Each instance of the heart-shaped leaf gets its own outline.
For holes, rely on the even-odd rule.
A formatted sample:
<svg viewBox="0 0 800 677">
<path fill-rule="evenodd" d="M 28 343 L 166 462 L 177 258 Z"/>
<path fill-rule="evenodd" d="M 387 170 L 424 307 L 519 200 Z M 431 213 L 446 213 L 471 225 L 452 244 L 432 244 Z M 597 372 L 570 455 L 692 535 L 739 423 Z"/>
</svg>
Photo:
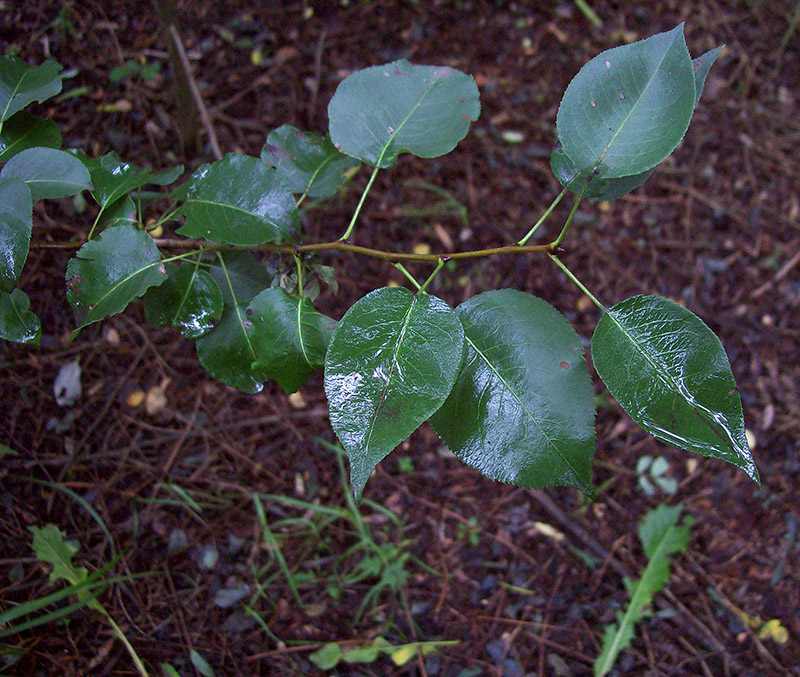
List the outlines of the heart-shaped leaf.
<svg viewBox="0 0 800 677">
<path fill-rule="evenodd" d="M 592 339 L 592 353 L 595 369 L 611 393 L 633 420 L 657 439 L 683 449 L 729 462 L 743 470 L 757 482 L 758 473 L 746 440 L 741 402 L 726 354 L 720 341 L 698 317 L 673 301 L 657 296 L 634 296 L 614 305 L 601 316 Z"/>
<path fill-rule="evenodd" d="M 85 243 L 67 265 L 66 279 L 68 300 L 72 304 L 78 324 L 76 331 L 109 315 L 121 312 L 134 299 L 144 294 L 149 287 L 162 284 L 166 278 L 166 270 L 160 259 L 160 254 L 151 237 L 144 232 L 130 225 L 118 225 L 107 229 L 96 239 Z"/>
<path fill-rule="evenodd" d="M 357 160 L 338 151 L 330 141 L 318 135 L 301 131 L 290 125 L 284 125 L 270 133 L 261 154 L 261 159 L 274 167 L 284 179 L 292 193 L 304 193 L 313 198 L 326 198 L 332 196 L 346 181 L 350 172 L 360 164 Z"/>
<path fill-rule="evenodd" d="M 215 262 L 210 265 L 208 271 L 217 283 L 221 291 L 225 305 L 235 305 L 248 302 L 266 288 L 271 286 L 272 278 L 264 264 L 256 260 L 251 252 L 240 250 L 215 252 Z"/>
<path fill-rule="evenodd" d="M 34 147 L 60 148 L 62 139 L 60 131 L 57 125 L 54 121 L 37 117 L 24 111 L 21 111 L 5 122 L 0 133 L 0 162 L 5 162 L 24 149 Z"/>
<path fill-rule="evenodd" d="M 721 53 L 725 46 L 723 45 L 705 53 L 699 57 L 692 60 L 695 76 L 696 93 L 695 106 L 699 103 L 704 87 L 706 79 L 711 67 Z"/>
<path fill-rule="evenodd" d="M 641 174 L 663 161 L 675 148 L 687 130 L 695 104 L 696 92 L 694 70 L 685 41 L 682 24 L 672 30 L 629 45 L 625 45 L 605 51 L 587 63 L 569 84 L 562 99 L 557 116 L 558 136 L 566 155 L 580 171 L 597 171 L 601 178 L 616 178 Z"/>
<path fill-rule="evenodd" d="M 26 294 L 17 288 L 10 293 L 0 291 L 0 339 L 21 343 L 32 343 L 38 345 L 41 337 L 41 325 L 39 319 L 34 313 L 29 311 L 30 301 Z"/>
<path fill-rule="evenodd" d="M 472 77 L 449 67 L 419 66 L 402 60 L 354 72 L 340 83 L 328 106 L 330 137 L 337 149 L 377 167 L 395 166 L 399 153 L 408 152 L 420 157 L 430 158 L 448 154 L 467 133 L 471 121 L 477 120 L 480 112 L 479 92 Z"/>
<path fill-rule="evenodd" d="M 0 122 L 7 120 L 15 113 L 34 101 L 41 102 L 61 92 L 62 85 L 60 72 L 62 68 L 59 64 L 53 61 L 48 61 L 36 67 L 30 66 L 17 57 L 13 56 L 0 57 Z"/>
<path fill-rule="evenodd" d="M 617 178 L 603 178 L 594 174 L 591 169 L 580 171 L 559 146 L 553 152 L 551 156 L 551 169 L 560 183 L 574 193 L 579 194 L 586 183 L 586 189 L 582 197 L 597 200 L 611 200 L 616 199 L 630 192 L 644 183 L 654 172 L 655 168 L 646 171 L 641 174 Z"/>
<path fill-rule="evenodd" d="M 336 322 L 316 311 L 308 299 L 289 296 L 282 288 L 272 288 L 263 291 L 251 301 L 246 310 L 246 315 L 253 325 L 251 340 L 257 356 L 253 363 L 253 369 L 275 380 L 285 392 L 292 393 L 299 389 L 310 377 L 324 366 L 326 353 Z"/>
<path fill-rule="evenodd" d="M 236 306 L 227 306 L 219 323 L 196 341 L 198 358 L 202 365 L 212 376 L 225 384 L 247 393 L 257 393 L 262 390 L 264 377 L 254 371 L 251 366 L 256 358 L 256 354 L 250 339 L 253 326 L 245 314 L 246 304 L 240 304 Z"/>
<path fill-rule="evenodd" d="M 202 166 L 192 174 L 188 181 L 175 191 L 176 197 L 184 201 L 181 212 L 186 215 L 186 224 L 176 232 L 189 237 L 200 237 L 210 241 L 238 245 L 254 245 L 268 242 L 296 240 L 300 230 L 300 221 L 293 195 L 276 170 L 257 158 L 243 155 L 229 154 L 223 160 Z"/>
<path fill-rule="evenodd" d="M 190 264 L 176 265 L 171 263 L 167 268 L 168 279 L 160 286 L 149 289 L 143 298 L 146 318 L 154 327 L 171 326 L 179 330 L 184 337 L 190 339 L 197 339 L 211 329 L 220 318 L 223 310 L 223 298 L 219 287 L 214 279 L 208 272 Z"/>
<path fill-rule="evenodd" d="M 15 155 L 7 162 L 0 173 L 0 178 L 18 178 L 27 184 L 34 202 L 41 199 L 67 197 L 92 187 L 88 171 L 81 161 L 72 154 L 57 149 L 41 147 L 34 147 L 26 149 Z"/>
<path fill-rule="evenodd" d="M 32 228 L 32 201 L 30 192 L 25 183 L 18 179 L 0 179 L 0 291 L 10 292 L 15 286 L 28 255 Z"/>
<path fill-rule="evenodd" d="M 372 292 L 355 303 L 345 314 L 334 333 L 325 360 L 325 389 L 328 399 L 331 424 L 348 454 L 351 466 L 351 481 L 355 495 L 359 499 L 370 474 L 377 464 L 442 405 L 454 383 L 461 361 L 464 348 L 463 329 L 453 310 L 441 300 L 427 294 L 414 295 L 406 289 L 385 287 Z"/>
<path fill-rule="evenodd" d="M 572 486 L 592 495 L 591 464 L 594 451 L 594 394 L 579 337 L 561 314 L 543 300 L 516 290 L 505 289 L 486 292 L 471 298 L 455 310 L 464 328 L 467 346 L 464 364 L 448 399 L 431 420 L 434 429 L 456 456 L 491 479 L 526 487 Z"/>
</svg>

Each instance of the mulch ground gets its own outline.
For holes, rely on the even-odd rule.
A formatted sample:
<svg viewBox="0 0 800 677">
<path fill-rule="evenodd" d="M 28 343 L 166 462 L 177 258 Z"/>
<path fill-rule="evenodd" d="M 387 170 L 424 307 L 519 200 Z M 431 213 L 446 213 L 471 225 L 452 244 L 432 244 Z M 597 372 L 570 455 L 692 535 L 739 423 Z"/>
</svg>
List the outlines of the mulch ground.
<svg viewBox="0 0 800 677">
<path fill-rule="evenodd" d="M 645 435 L 600 391 L 593 503 L 572 490 L 527 491 L 490 482 L 448 455 L 426 425 L 383 462 L 368 484 L 360 520 L 349 514 L 319 376 L 301 389 L 303 402 L 291 401 L 273 384 L 251 397 L 214 382 L 198 364 L 192 345 L 170 329 L 150 330 L 138 304 L 68 340 L 72 319 L 61 282 L 69 251 L 33 248 L 21 283 L 44 322 L 42 349 L 0 346 L 0 441 L 20 453 L 0 459 L 0 612 L 55 590 L 32 552 L 29 527 L 53 523 L 81 545 L 75 562 L 119 580 L 98 596 L 153 675 L 168 661 L 182 676 L 195 674 L 189 652 L 197 651 L 218 675 L 319 674 L 308 655 L 328 641 L 351 647 L 380 636 L 395 645 L 418 641 L 457 640 L 398 668 L 387 659 L 336 668 L 341 675 L 589 675 L 605 627 L 627 600 L 622 577 L 636 575 L 647 562 L 636 537 L 637 523 L 656 504 L 680 502 L 694 519 L 688 551 L 674 559 L 670 583 L 618 662 L 614 675 L 800 675 L 800 522 L 796 488 L 800 480 L 800 156 L 798 149 L 800 30 L 783 44 L 795 1 L 590 2 L 604 23 L 594 28 L 572 2 L 547 3 L 359 1 L 341 2 L 180 2 L 177 9 L 185 46 L 222 151 L 258 155 L 269 130 L 285 123 L 324 132 L 327 103 L 341 78 L 354 70 L 403 57 L 423 64 L 446 64 L 475 75 L 482 97 L 482 116 L 453 154 L 431 161 L 403 158 L 397 169 L 378 175 L 354 241 L 368 246 L 490 247 L 517 240 L 560 189 L 548 167 L 560 95 L 580 66 L 601 50 L 685 23 L 692 54 L 726 43 L 683 144 L 641 189 L 611 204 L 583 203 L 562 258 L 596 295 L 609 304 L 638 293 L 661 293 L 690 307 L 721 337 L 737 379 L 762 481 L 760 488 L 731 466 L 673 449 Z M 160 168 L 183 162 L 189 170 L 214 158 L 207 134 L 182 149 L 164 44 L 150 3 L 54 3 L 32 0 L 0 8 L 0 43 L 33 63 L 53 57 L 74 73 L 64 89 L 77 95 L 41 106 L 62 128 L 65 144 L 96 156 L 114 149 L 130 162 Z M 132 661 L 102 615 L 86 608 L 65 618 L 0 640 L 16 661 L 5 672 L 22 675 L 136 675 Z M 547 261 L 508 256 L 465 265 L 437 277 L 435 293 L 454 305 L 487 288 L 511 287 L 534 293 L 562 310 L 583 338 L 590 337 L 599 314 Z M 339 254 L 324 260 L 338 270 L 340 292 L 324 291 L 317 305 L 336 317 L 367 292 L 401 276 L 387 264 Z M 67 200 L 36 205 L 34 240 L 60 242 L 84 236 L 95 214 Z M 351 189 L 303 218 L 308 239 L 333 239 L 343 231 L 360 193 Z M 673 496 L 643 493 L 635 469 L 638 458 L 664 456 L 679 487 Z M 84 395 L 73 408 L 58 408 L 51 391 L 58 368 L 72 360 L 80 361 Z M 109 70 L 132 59 L 163 64 L 156 78 L 110 82 Z M 431 209 L 442 200 L 416 181 L 442 186 L 467 210 L 468 220 Z M 781 622 L 789 641 L 779 644 L 743 623 L 743 616 Z M 164 394 L 149 411 L 135 394 Z M 521 144 L 503 140 L 509 130 L 523 135 Z M 264 519 L 258 516 L 253 495 L 260 493 Z M 553 224 L 565 217 L 570 204 L 558 208 Z"/>
</svg>

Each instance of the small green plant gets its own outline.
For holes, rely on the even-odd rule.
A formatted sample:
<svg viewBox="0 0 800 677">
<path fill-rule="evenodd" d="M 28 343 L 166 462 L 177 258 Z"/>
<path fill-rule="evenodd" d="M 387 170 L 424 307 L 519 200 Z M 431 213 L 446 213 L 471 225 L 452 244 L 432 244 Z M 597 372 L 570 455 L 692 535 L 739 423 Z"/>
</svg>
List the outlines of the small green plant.
<svg viewBox="0 0 800 677">
<path fill-rule="evenodd" d="M 290 394 L 321 370 L 333 428 L 348 455 L 353 492 L 359 499 L 375 466 L 426 420 L 456 456 L 491 479 L 524 487 L 572 486 L 592 495 L 591 468 L 595 445 L 593 388 L 580 340 L 563 315 L 545 301 L 513 288 L 482 292 L 455 308 L 428 292 L 437 274 L 475 258 L 505 255 L 539 256 L 579 287 L 601 312 L 591 343 L 594 368 L 612 395 L 636 422 L 660 441 L 734 464 L 757 482 L 758 473 L 746 440 L 741 402 L 727 357 L 718 337 L 691 311 L 664 297 L 640 294 L 607 307 L 562 261 L 566 237 L 582 199 L 614 200 L 641 185 L 682 140 L 720 47 L 692 60 L 680 27 L 604 52 L 587 63 L 567 87 L 559 107 L 551 166 L 563 189 L 532 226 L 490 249 L 429 253 L 404 250 L 401 242 L 388 251 L 353 242 L 369 235 L 358 230 L 359 218 L 377 173 L 395 166 L 404 152 L 428 159 L 451 152 L 480 114 L 479 92 L 473 77 L 448 67 L 414 65 L 403 60 L 354 72 L 340 83 L 328 106 L 329 138 L 284 125 L 269 134 L 260 157 L 232 155 L 201 167 L 168 194 L 172 204 L 145 228 L 146 185 L 174 183 L 183 168 L 157 173 L 128 164 L 112 153 L 96 160 L 59 150 L 60 138 L 52 124 L 21 109 L 59 93 L 61 67 L 51 61 L 34 68 L 14 57 L 0 59 L 0 282 L 0 338 L 37 344 L 42 329 L 25 293 L 17 285 L 31 243 L 33 202 L 89 190 L 99 209 L 84 242 L 62 244 L 79 249 L 66 268 L 66 294 L 76 316 L 76 332 L 142 298 L 148 320 L 156 326 L 172 326 L 196 343 L 198 358 L 209 373 L 228 385 L 255 394 L 269 378 Z M 338 322 L 314 308 L 306 281 L 320 276 L 320 256 L 361 255 L 392 263 L 409 281 L 412 289 L 384 286 L 359 299 Z M 372 169 L 354 213 L 337 239 L 305 242 L 298 208 L 308 197 L 317 203 L 336 194 L 362 162 Z M 572 208 L 554 241 L 528 244 L 567 192 L 575 196 Z M 419 281 L 408 268 L 412 263 L 434 267 Z M 154 238 L 174 221 L 180 238 Z M 457 208 L 444 189 L 436 189 L 445 209 Z"/>
<path fill-rule="evenodd" d="M 664 456 L 654 457 L 647 455 L 640 458 L 637 462 L 635 471 L 637 475 L 637 487 L 648 496 L 654 496 L 659 489 L 664 493 L 668 495 L 674 495 L 678 488 L 678 482 L 674 478 L 666 476 L 669 466 L 668 460 Z"/>
<path fill-rule="evenodd" d="M 327 643 L 309 655 L 309 660 L 322 670 L 331 670 L 343 662 L 349 664 L 361 664 L 372 663 L 378 660 L 381 654 L 389 656 L 394 664 L 399 667 L 403 666 L 412 660 L 418 655 L 426 656 L 445 646 L 452 646 L 460 644 L 458 640 L 415 642 L 399 645 L 392 645 L 380 635 L 372 641 L 345 648 L 341 644 L 334 642 Z"/>
<path fill-rule="evenodd" d="M 639 580 L 625 579 L 625 586 L 630 597 L 627 607 L 617 615 L 617 622 L 606 627 L 603 637 L 602 652 L 593 665 L 595 677 L 601 677 L 609 673 L 621 651 L 629 646 L 634 636 L 635 625 L 646 616 L 654 594 L 666 587 L 669 577 L 669 556 L 676 553 L 685 552 L 688 543 L 690 527 L 693 521 L 690 515 L 685 517 L 681 525 L 677 525 L 682 505 L 670 507 L 662 504 L 648 513 L 641 522 L 639 528 L 639 537 L 648 562 Z"/>
</svg>

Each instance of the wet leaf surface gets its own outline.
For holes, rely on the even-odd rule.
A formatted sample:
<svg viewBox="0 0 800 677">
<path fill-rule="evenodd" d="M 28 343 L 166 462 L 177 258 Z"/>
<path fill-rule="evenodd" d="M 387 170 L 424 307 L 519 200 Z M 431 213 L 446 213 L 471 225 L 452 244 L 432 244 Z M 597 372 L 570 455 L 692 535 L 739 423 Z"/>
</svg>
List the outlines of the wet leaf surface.
<svg viewBox="0 0 800 677">
<path fill-rule="evenodd" d="M 41 335 L 41 325 L 39 319 L 33 312 L 29 311 L 30 302 L 28 296 L 19 289 L 15 289 L 10 293 L 0 291 L 0 338 L 19 343 L 28 343 L 39 344 Z"/>
<path fill-rule="evenodd" d="M 0 179 L 0 290 L 9 292 L 13 289 L 28 256 L 32 226 L 32 205 L 31 194 L 25 183 L 18 179 Z"/>
<path fill-rule="evenodd" d="M 430 420 L 435 430 L 456 456 L 491 479 L 526 487 L 573 486 L 591 495 L 591 463 L 594 452 L 594 408 L 592 387 L 579 338 L 563 316 L 541 299 L 515 290 L 506 289 L 481 293 L 462 304 L 456 310 L 465 332 L 467 347 L 464 365 L 446 402 Z"/>
</svg>

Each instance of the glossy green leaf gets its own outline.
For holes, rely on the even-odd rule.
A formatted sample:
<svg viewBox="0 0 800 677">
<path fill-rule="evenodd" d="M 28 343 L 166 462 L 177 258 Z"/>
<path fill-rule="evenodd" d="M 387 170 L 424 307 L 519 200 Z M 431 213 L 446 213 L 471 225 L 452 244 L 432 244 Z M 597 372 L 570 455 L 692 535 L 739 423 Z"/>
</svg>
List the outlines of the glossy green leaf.
<svg viewBox="0 0 800 677">
<path fill-rule="evenodd" d="M 224 303 L 228 305 L 235 305 L 249 301 L 266 288 L 271 286 L 272 278 L 264 264 L 256 259 L 251 252 L 239 250 L 217 252 L 214 257 L 214 261 L 208 269 L 222 292 Z"/>
<path fill-rule="evenodd" d="M 21 343 L 32 343 L 38 345 L 41 337 L 41 326 L 39 318 L 32 312 L 28 310 L 30 305 L 29 299 L 25 293 L 18 289 L 14 289 L 11 293 L 0 291 L 0 339 Z"/>
<path fill-rule="evenodd" d="M 125 195 L 123 198 L 119 199 L 108 207 L 103 210 L 98 224 L 101 230 L 105 229 L 111 226 L 124 224 L 131 225 L 136 225 L 138 222 L 136 205 L 133 200 L 129 195 Z"/>
<path fill-rule="evenodd" d="M 615 178 L 603 178 L 597 175 L 592 176 L 584 193 L 585 198 L 597 200 L 611 200 L 616 199 L 630 192 L 644 183 L 654 173 L 655 167 L 638 175 Z M 551 169 L 560 183 L 574 193 L 579 194 L 587 180 L 593 173 L 591 169 L 580 171 L 559 146 L 553 152 L 551 156 Z"/>
<path fill-rule="evenodd" d="M 692 61 L 695 77 L 696 93 L 695 106 L 699 103 L 704 87 L 706 79 L 711 67 L 725 47 L 724 45 L 711 50 L 696 58 Z"/>
<path fill-rule="evenodd" d="M 683 449 L 727 461 L 742 469 L 757 482 L 758 474 L 747 443 L 741 402 L 726 354 L 720 341 L 698 317 L 673 301 L 657 296 L 635 296 L 616 304 L 601 316 L 592 339 L 592 354 L 595 368 L 611 393 L 632 419 L 657 439 Z"/>
<path fill-rule="evenodd" d="M 72 304 L 78 324 L 76 330 L 105 317 L 122 311 L 134 299 L 144 294 L 148 288 L 162 284 L 166 278 L 166 268 L 161 262 L 159 251 L 148 234 L 130 225 L 119 225 L 106 229 L 98 238 L 84 244 L 67 265 L 66 279 L 68 300 Z"/>
<path fill-rule="evenodd" d="M 329 404 L 330 421 L 350 460 L 352 483 L 355 495 L 359 499 L 370 474 L 377 464 L 441 406 L 453 385 L 461 362 L 464 346 L 463 330 L 453 310 L 438 298 L 425 294 L 415 295 L 403 288 L 385 288 L 373 291 L 354 304 L 345 314 L 334 333 L 325 360 L 325 389 Z"/>
<path fill-rule="evenodd" d="M 467 133 L 471 121 L 477 120 L 480 112 L 479 92 L 472 77 L 449 67 L 415 66 L 404 59 L 354 72 L 340 83 L 328 106 L 330 137 L 337 149 L 374 166 L 385 167 L 395 166 L 399 153 L 408 152 L 420 157 L 430 158 L 448 154 Z"/>
<path fill-rule="evenodd" d="M 282 288 L 272 288 L 263 291 L 251 301 L 246 310 L 246 316 L 253 324 L 251 339 L 256 355 L 252 366 L 254 370 L 276 381 L 285 392 L 292 393 L 299 389 L 310 377 L 324 366 L 326 353 L 336 322 L 316 311 L 308 299 L 289 296 Z"/>
<path fill-rule="evenodd" d="M 0 291 L 12 291 L 28 256 L 32 227 L 32 201 L 30 192 L 25 183 L 17 179 L 0 179 Z"/>
<path fill-rule="evenodd" d="M 148 290 L 143 299 L 146 318 L 154 327 L 171 326 L 179 330 L 184 337 L 190 339 L 197 339 L 211 329 L 222 316 L 223 306 L 223 299 L 220 289 L 213 277 L 206 271 L 190 263 L 185 263 L 179 266 L 171 263 L 167 267 L 167 280 L 161 285 Z"/>
<path fill-rule="evenodd" d="M 264 378 L 250 367 L 257 356 L 250 339 L 253 326 L 246 314 L 246 304 L 226 307 L 219 323 L 196 341 L 197 354 L 201 363 L 211 376 L 230 386 L 247 393 L 256 393 L 262 391 Z"/>
<path fill-rule="evenodd" d="M 464 364 L 448 399 L 431 420 L 434 429 L 456 456 L 491 479 L 526 487 L 573 486 L 591 495 L 591 463 L 594 451 L 594 394 L 579 337 L 561 314 L 543 300 L 516 290 L 506 289 L 482 293 L 461 304 L 456 310 L 465 332 L 467 348 Z"/>
<path fill-rule="evenodd" d="M 0 133 L 0 162 L 5 162 L 24 149 L 34 147 L 60 148 L 62 139 L 60 131 L 57 125 L 54 121 L 37 117 L 24 111 L 21 111 L 5 122 Z"/>
<path fill-rule="evenodd" d="M 284 125 L 270 133 L 261 154 L 261 159 L 274 167 L 284 179 L 293 193 L 305 193 L 314 198 L 324 198 L 332 196 L 344 184 L 352 170 L 360 164 L 357 160 L 338 151 L 330 141 L 316 134 L 301 131 L 290 125 Z"/>
<path fill-rule="evenodd" d="M 15 155 L 7 162 L 0 173 L 0 178 L 18 178 L 27 184 L 34 202 L 42 199 L 68 197 L 91 187 L 90 175 L 82 162 L 72 154 L 54 148 L 35 147 L 26 149 Z"/>
<path fill-rule="evenodd" d="M 60 72 L 62 68 L 59 64 L 53 61 L 48 61 L 36 67 L 29 65 L 17 57 L 13 56 L 0 57 L 0 122 L 7 120 L 18 111 L 33 102 L 41 102 L 61 92 L 62 85 Z"/>
<path fill-rule="evenodd" d="M 607 50 L 591 60 L 581 69 L 566 89 L 557 116 L 558 136 L 566 155 L 581 172 L 596 169 L 601 178 L 614 178 L 637 175 L 655 167 L 673 151 L 687 130 L 695 104 L 696 90 L 693 65 L 685 42 L 682 23 L 674 29 L 632 44 Z"/>
<path fill-rule="evenodd" d="M 269 242 L 296 240 L 300 230 L 300 221 L 294 198 L 285 182 L 275 169 L 257 158 L 243 155 L 229 154 L 223 160 L 200 167 L 174 194 L 184 202 L 180 212 L 186 215 L 186 223 L 176 232 L 189 237 L 201 237 L 210 241 L 238 245 L 254 245 Z"/>
</svg>

